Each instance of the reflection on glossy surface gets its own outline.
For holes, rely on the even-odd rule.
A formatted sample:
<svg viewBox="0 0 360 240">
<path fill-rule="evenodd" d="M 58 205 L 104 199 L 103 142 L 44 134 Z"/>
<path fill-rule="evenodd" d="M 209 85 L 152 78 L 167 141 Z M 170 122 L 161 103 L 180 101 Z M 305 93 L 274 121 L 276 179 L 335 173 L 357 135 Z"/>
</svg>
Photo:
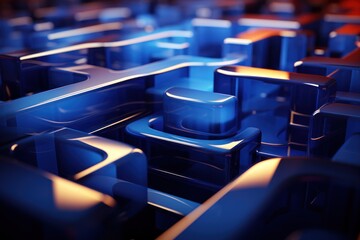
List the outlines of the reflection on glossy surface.
<svg viewBox="0 0 360 240">
<path fill-rule="evenodd" d="M 213 59 L 187 56 L 182 56 L 123 71 L 113 71 L 104 68 L 88 65 L 64 68 L 59 72 L 53 72 L 57 77 L 66 76 L 71 74 L 83 76 L 88 80 L 78 82 L 40 93 L 10 101 L 0 105 L 0 116 L 1 122 L 5 123 L 14 116 L 16 116 L 16 126 L 22 126 L 23 134 L 31 132 L 40 132 L 46 130 L 54 130 L 65 126 L 88 132 L 95 132 L 99 134 L 107 134 L 114 135 L 114 129 L 123 127 L 129 121 L 147 113 L 157 101 L 161 101 L 163 93 L 169 86 L 176 84 L 187 87 L 191 82 L 191 87 L 197 89 L 206 88 L 212 91 L 212 70 L 219 66 L 238 62 L 238 60 Z M 147 94 L 151 94 L 155 102 L 147 102 L 148 98 Z M 203 75 L 204 69 L 209 74 Z M 57 73 L 68 73 L 63 76 Z M 201 78 L 201 81 L 192 81 Z"/>
<path fill-rule="evenodd" d="M 313 159 L 299 158 L 292 159 L 270 159 L 257 164 L 224 188 L 156 239 L 187 239 L 195 236 L 202 239 L 261 239 L 265 238 L 278 239 L 289 235 L 293 230 L 294 225 L 298 228 L 310 228 L 317 227 L 325 221 L 327 225 L 331 222 L 328 218 L 332 215 L 325 211 L 317 211 L 306 205 L 291 204 L 291 197 L 299 193 L 303 196 L 307 193 L 295 191 L 301 185 L 315 185 L 330 195 L 325 195 L 327 202 L 337 203 L 336 197 L 352 198 L 341 193 L 359 190 L 359 168 Z M 351 204 L 351 210 L 346 210 L 345 206 L 340 210 L 346 212 L 346 219 L 354 224 L 358 220 L 352 221 L 351 217 L 357 214 L 352 211 L 358 207 Z M 280 196 L 284 197 L 282 193 L 290 197 L 285 200 L 288 208 L 282 208 L 278 201 Z M 263 221 L 264 216 L 275 221 L 280 221 L 276 231 L 272 231 L 274 226 L 267 221 Z M 299 216 L 297 212 L 303 212 L 301 221 L 293 221 L 292 214 Z M 347 236 L 357 236 L 357 231 L 345 231 Z M 287 221 L 291 221 L 291 227 L 286 226 Z M 334 181 L 341 182 L 334 187 Z M 338 220 L 339 225 L 343 220 Z"/>
<path fill-rule="evenodd" d="M 351 148 L 347 149 L 347 145 L 352 144 L 354 147 L 359 141 L 357 135 L 360 131 L 360 107 L 355 105 L 340 103 L 330 103 L 323 106 L 313 114 L 310 127 L 309 154 L 310 156 L 331 158 L 341 162 L 356 162 L 353 164 L 358 164 L 357 155 L 356 151 L 351 150 Z"/>
<path fill-rule="evenodd" d="M 290 80 L 290 74 L 291 73 L 282 71 L 266 69 L 262 68 L 242 67 L 226 67 L 218 69 L 217 72 L 231 76 L 248 77 L 270 78 L 277 79 L 286 80 Z"/>
<path fill-rule="evenodd" d="M 256 127 L 262 130 L 262 141 L 263 145 L 258 153 L 262 156 L 267 157 L 271 156 L 276 157 L 284 154 L 294 154 L 305 155 L 307 150 L 308 130 L 309 123 L 312 113 L 318 108 L 324 104 L 331 101 L 335 94 L 335 80 L 328 77 L 293 73 L 283 71 L 237 66 L 226 66 L 215 70 L 214 91 L 216 92 L 233 95 L 237 97 L 239 103 L 238 116 L 241 128 L 250 127 Z M 289 151 L 288 147 L 300 150 L 300 152 Z M 307 96 L 306 101 L 303 99 L 304 94 Z"/>
<path fill-rule="evenodd" d="M 165 92 L 163 100 L 164 127 L 164 131 L 182 136 L 186 136 L 194 138 L 223 138 L 235 134 L 237 130 L 237 99 L 233 96 L 216 93 L 211 93 L 203 91 L 183 88 L 170 88 Z"/>
<path fill-rule="evenodd" d="M 244 59 L 240 65 L 276 69 L 288 71 L 293 71 L 293 62 L 294 62 L 308 55 L 308 52 L 312 52 L 314 47 L 313 36 L 309 32 L 303 31 L 293 31 L 281 29 L 268 28 L 257 28 L 248 30 L 237 35 L 236 38 L 228 38 L 224 39 L 223 56 L 226 57 L 244 56 Z"/>
<path fill-rule="evenodd" d="M 64 179 L 59 178 L 52 176 L 53 184 L 53 194 L 55 206 L 60 209 L 70 211 L 86 209 L 90 208 L 97 204 L 100 201 L 112 207 L 115 206 L 115 200 L 109 196 L 103 195 L 95 191 L 88 188 L 83 187 L 79 185 L 72 184 L 72 183 Z"/>
<path fill-rule="evenodd" d="M 356 93 L 360 93 L 360 85 L 358 79 L 360 72 L 360 48 L 356 48 L 348 54 L 341 58 L 327 57 L 309 57 L 305 58 L 300 61 L 295 63 L 295 68 L 297 72 L 311 74 L 316 74 L 324 76 L 328 76 L 334 78 L 337 82 L 337 93 L 345 92 Z"/>
<path fill-rule="evenodd" d="M 106 218 L 116 211 L 115 208 L 116 202 L 112 197 L 50 174 L 21 164 L 16 161 L 2 158 L 0 165 L 0 179 L 2 184 L 0 186 L 0 193 L 2 232 L 9 233 L 18 238 L 25 238 L 31 236 L 41 236 L 54 239 L 58 237 L 63 238 L 69 238 L 74 235 L 80 238 L 92 239 L 99 237 L 99 233 L 104 229 Z M 88 229 L 85 233 L 83 230 L 84 227 Z M 12 221 L 15 215 L 17 221 Z"/>
<path fill-rule="evenodd" d="M 153 239 L 184 217 L 179 224 L 187 227 L 178 231 L 180 239 L 286 239 L 295 230 L 322 228 L 336 231 L 353 240 L 359 233 L 359 195 L 358 180 L 360 115 L 356 107 L 360 104 L 359 66 L 360 56 L 357 48 L 360 44 L 357 34 L 358 0 L 329 1 L 269 0 L 264 1 L 214 0 L 174 0 L 170 1 L 148 0 L 118 1 L 70 0 L 63 2 L 52 0 L 2 0 L 0 4 L 0 223 L 0 236 L 11 236 L 17 239 Z M 284 156 L 315 156 L 328 159 L 326 164 L 313 159 L 280 159 Z M 4 156 L 13 158 L 14 168 L 6 166 Z M 309 72 L 293 73 L 294 61 L 296 69 L 309 68 Z M 34 167 L 23 171 L 20 162 Z M 78 188 L 76 183 L 91 188 L 94 194 L 82 187 Z M 349 183 L 358 188 L 338 188 Z M 335 176 L 330 185 L 323 181 Z"/>
<path fill-rule="evenodd" d="M 148 157 L 150 170 L 149 175 L 149 186 L 179 196 L 196 201 L 203 201 L 203 196 L 209 196 L 219 189 L 223 185 L 248 168 L 256 161 L 253 154 L 258 147 L 260 134 L 259 130 L 254 128 L 247 128 L 242 131 L 237 131 L 235 135 L 229 137 L 217 139 L 202 139 L 198 137 L 188 137 L 166 132 L 163 128 L 163 118 L 155 115 L 146 117 L 129 124 L 126 129 L 128 134 L 127 141 L 143 150 Z M 185 192 L 189 186 L 198 190 L 191 194 Z M 163 184 L 165 180 L 168 184 Z"/>
<path fill-rule="evenodd" d="M 358 39 L 358 35 L 360 34 L 360 25 L 354 24 L 347 24 L 333 31 L 329 34 L 330 38 L 329 39 L 329 46 L 330 56 L 335 57 L 342 57 L 346 55 L 352 51 L 356 48 L 356 43 Z"/>
<path fill-rule="evenodd" d="M 105 153 L 105 159 L 104 159 L 99 163 L 92 166 L 76 174 L 74 177 L 75 180 L 78 180 L 83 177 L 90 174 L 111 163 L 135 151 L 142 153 L 140 150 L 133 149 L 128 147 L 129 146 L 123 146 L 123 147 L 117 143 L 106 139 L 101 139 L 97 137 L 93 136 L 88 136 L 90 137 L 83 137 L 71 139 L 68 140 L 73 141 L 79 141 L 88 145 L 96 148 L 99 149 Z"/>
</svg>

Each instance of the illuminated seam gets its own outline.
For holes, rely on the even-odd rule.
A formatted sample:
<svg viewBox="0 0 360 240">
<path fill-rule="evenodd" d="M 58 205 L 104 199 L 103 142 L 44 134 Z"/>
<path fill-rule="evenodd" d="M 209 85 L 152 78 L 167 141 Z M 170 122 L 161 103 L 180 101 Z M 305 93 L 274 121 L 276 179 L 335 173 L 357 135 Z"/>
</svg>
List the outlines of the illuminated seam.
<svg viewBox="0 0 360 240">
<path fill-rule="evenodd" d="M 162 42 L 158 42 L 157 44 L 156 42 L 156 46 L 160 48 L 179 49 L 185 49 L 189 47 L 189 43 L 174 43 Z"/>
<path fill-rule="evenodd" d="M 321 135 L 323 136 L 317 137 L 315 138 L 311 137 L 311 141 L 312 140 L 316 141 L 321 139 L 325 137 L 325 135 Z"/>
<path fill-rule="evenodd" d="M 181 100 L 195 102 L 202 103 L 204 102 L 196 98 L 193 98 L 181 96 L 175 95 L 168 92 L 164 93 L 169 97 Z"/>
<path fill-rule="evenodd" d="M 174 31 L 167 31 L 153 34 L 135 38 L 131 39 L 113 42 L 103 42 L 85 43 L 57 49 L 47 51 L 28 55 L 20 57 L 20 60 L 27 60 L 33 58 L 42 57 L 62 53 L 80 50 L 85 49 L 105 47 L 119 47 L 139 43 L 170 37 L 181 37 L 192 38 L 192 32 L 188 31 L 172 30 Z"/>
<path fill-rule="evenodd" d="M 217 62 L 210 62 L 204 64 L 207 66 L 217 66 L 232 65 L 237 63 L 244 59 L 246 57 L 240 57 L 242 58 L 238 58 L 225 61 Z"/>
<path fill-rule="evenodd" d="M 208 19 L 207 19 L 196 18 L 192 20 L 192 25 L 195 26 L 201 26 L 212 27 L 229 28 L 231 26 L 231 22 L 226 20 Z"/>
<path fill-rule="evenodd" d="M 193 147 L 201 147 L 198 145 L 186 142 L 173 139 L 163 137 L 155 135 L 143 133 L 143 135 L 149 137 L 161 140 L 163 140 L 179 144 L 184 145 L 190 146 Z"/>
<path fill-rule="evenodd" d="M 152 72 L 128 76 L 101 84 L 91 87 L 82 89 L 78 91 L 66 94 L 50 99 L 47 100 L 37 104 L 21 109 L 19 110 L 21 111 L 29 109 L 36 107 L 59 100 L 66 98 L 83 93 L 94 90 L 111 85 L 121 82 L 136 78 L 139 78 L 145 76 L 163 73 L 169 71 L 184 67 L 195 66 L 204 66 L 205 64 L 206 63 L 196 62 L 186 62 L 188 63 L 183 63 L 179 64 Z M 87 74 L 87 73 L 79 71 L 78 73 Z M 79 66 L 79 68 L 83 67 L 84 66 Z"/>
<path fill-rule="evenodd" d="M 161 205 L 156 204 L 151 202 L 148 202 L 148 204 L 152 205 L 161 209 L 163 209 L 170 212 L 180 215 L 184 216 L 184 214 L 178 211 L 174 210 L 170 208 L 165 207 Z"/>
<path fill-rule="evenodd" d="M 237 44 L 248 45 L 252 43 L 254 41 L 249 40 L 249 39 L 233 38 L 226 38 L 224 41 L 225 44 Z"/>
<path fill-rule="evenodd" d="M 165 193 L 161 192 L 153 191 L 153 193 L 157 193 L 156 194 L 165 196 L 172 199 L 185 205 L 189 207 L 191 207 L 190 205 L 183 201 L 182 201 L 179 199 L 175 197 Z"/>
<path fill-rule="evenodd" d="M 299 22 L 293 21 L 273 20 L 269 19 L 261 19 L 247 18 L 243 18 L 245 19 L 240 19 L 238 20 L 238 24 L 246 26 L 255 26 L 268 27 L 272 27 L 277 26 L 275 27 L 279 28 L 298 29 L 300 26 Z"/>
<path fill-rule="evenodd" d="M 120 120 L 111 124 L 101 128 L 93 131 L 89 133 L 92 134 L 100 131 L 111 127 L 118 124 L 126 121 L 142 114 L 142 112 L 140 112 L 135 114 L 134 114 L 126 118 Z"/>
<path fill-rule="evenodd" d="M 276 143 L 262 142 L 260 143 L 264 145 L 275 146 L 287 146 L 287 144 Z"/>
<path fill-rule="evenodd" d="M 226 150 L 230 150 L 231 149 L 239 144 L 244 141 L 242 138 L 241 140 L 235 141 L 230 142 L 225 144 L 217 144 L 219 145 L 213 144 L 208 144 L 213 147 L 222 149 Z"/>
<path fill-rule="evenodd" d="M 122 28 L 122 24 L 120 23 L 106 23 L 108 24 L 104 24 L 92 26 L 76 29 L 70 30 L 54 33 L 48 35 L 48 39 L 51 40 L 70 37 L 78 35 L 88 34 L 92 33 L 101 32 L 112 30 L 117 30 Z"/>
<path fill-rule="evenodd" d="M 305 125 L 298 124 L 294 123 L 291 122 L 290 124 L 291 126 L 295 126 L 300 127 L 309 128 L 309 126 Z"/>
</svg>

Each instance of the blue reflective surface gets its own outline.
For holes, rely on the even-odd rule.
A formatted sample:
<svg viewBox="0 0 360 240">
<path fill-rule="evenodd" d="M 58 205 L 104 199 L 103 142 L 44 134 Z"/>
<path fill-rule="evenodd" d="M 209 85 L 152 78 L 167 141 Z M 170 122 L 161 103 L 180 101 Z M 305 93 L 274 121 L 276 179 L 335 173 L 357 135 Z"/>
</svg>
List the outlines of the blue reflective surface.
<svg viewBox="0 0 360 240">
<path fill-rule="evenodd" d="M 298 74 L 289 72 L 255 68 L 238 66 L 227 66 L 218 69 L 215 73 L 214 86 L 214 91 L 233 95 L 237 97 L 239 102 L 239 108 L 238 113 L 241 128 L 254 127 L 261 129 L 262 133 L 262 145 L 259 154 L 265 156 L 281 156 L 285 153 L 288 155 L 304 155 L 307 149 L 308 131 L 310 121 L 312 113 L 322 105 L 330 101 L 334 98 L 336 87 L 334 79 L 326 77 L 312 75 Z M 303 151 L 303 153 L 297 151 L 291 152 L 291 149 Z"/>
<path fill-rule="evenodd" d="M 165 92 L 163 101 L 164 121 L 164 131 L 182 136 L 186 136 L 196 138 L 224 138 L 236 134 L 237 129 L 237 101 L 236 97 L 229 95 L 208 92 L 183 88 L 170 88 Z"/>
<path fill-rule="evenodd" d="M 141 151 L 125 144 L 116 142 L 69 129 L 62 129 L 51 133 L 32 136 L 16 142 L 2 150 L 3 154 L 45 171 L 90 187 L 98 191 L 114 197 L 121 203 L 122 214 L 130 217 L 147 205 L 147 165 L 146 158 Z M 133 206 L 128 210 L 125 204 Z M 80 155 L 82 157 L 81 161 L 77 160 Z"/>
<path fill-rule="evenodd" d="M 324 106 L 314 113 L 311 124 L 310 133 L 311 131 L 311 137 L 309 141 L 310 146 L 309 150 L 309 154 L 313 156 L 333 158 L 334 160 L 346 162 L 354 162 L 357 166 L 357 152 L 355 149 L 351 149 L 350 146 L 355 146 L 360 144 L 358 137 L 356 137 L 360 129 L 360 122 L 359 118 L 360 110 L 359 106 L 355 105 L 340 103 L 331 103 Z"/>
<path fill-rule="evenodd" d="M 116 201 L 111 197 L 40 170 L 29 167 L 12 160 L 2 158 L 0 163 L 1 169 L 0 179 L 2 183 L 0 189 L 2 216 L 7 216 L 7 220 L 2 222 L 8 226 L 17 226 L 16 231 L 12 228 L 2 229 L 2 234 L 10 234 L 15 238 L 22 238 L 26 236 L 36 236 L 50 238 L 72 238 L 74 235 L 80 238 L 90 238 L 94 239 L 102 236 L 104 227 L 106 226 L 106 220 L 116 208 Z M 89 230 L 88 225 L 94 225 Z"/>
<path fill-rule="evenodd" d="M 259 28 L 257 29 L 252 29 L 241 33 L 235 38 L 227 38 L 224 40 L 223 55 L 225 57 L 232 57 L 236 56 L 246 58 L 240 65 L 264 68 L 269 68 L 289 71 L 293 71 L 293 62 L 306 56 L 309 52 L 313 51 L 314 40 L 312 35 L 304 31 L 296 31 L 273 29 Z"/>
<path fill-rule="evenodd" d="M 359 116 L 360 97 L 359 70 L 359 3 L 355 0 L 329 1 L 297 1 L 293 0 L 245 1 L 190 0 L 158 1 L 154 0 L 114 1 L 79 0 L 63 1 L 4 1 L 0 2 L 0 235 L 20 239 L 156 239 L 292 239 L 301 237 L 313 239 L 358 239 L 359 233 Z"/>
<path fill-rule="evenodd" d="M 128 125 L 126 129 L 129 136 L 127 141 L 143 150 L 148 157 L 150 170 L 149 175 L 149 183 L 150 187 L 157 188 L 175 195 L 196 201 L 203 201 L 236 176 L 251 166 L 257 159 L 253 156 L 259 144 L 260 136 L 260 131 L 255 128 L 247 128 L 242 131 L 237 131 L 236 135 L 230 137 L 212 140 L 183 136 L 165 132 L 163 128 L 163 116 L 152 115 L 136 121 Z M 197 190 L 195 191 L 190 191 L 189 187 Z"/>
</svg>

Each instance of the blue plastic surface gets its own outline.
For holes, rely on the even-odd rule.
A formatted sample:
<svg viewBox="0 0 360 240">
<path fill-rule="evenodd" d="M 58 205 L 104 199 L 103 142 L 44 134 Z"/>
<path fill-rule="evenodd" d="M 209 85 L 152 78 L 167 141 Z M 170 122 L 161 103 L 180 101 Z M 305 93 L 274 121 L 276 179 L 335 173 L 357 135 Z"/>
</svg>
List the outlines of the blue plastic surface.
<svg viewBox="0 0 360 240">
<path fill-rule="evenodd" d="M 294 73 L 281 71 L 238 66 L 227 66 L 216 69 L 214 83 L 214 91 L 221 93 L 234 95 L 238 98 L 239 106 L 239 124 L 241 129 L 248 127 L 256 127 L 262 130 L 262 144 L 259 154 L 265 156 L 301 155 L 307 150 L 308 128 L 312 113 L 324 104 L 331 101 L 334 97 L 336 88 L 335 80 L 327 77 Z M 295 151 L 291 152 L 292 147 Z"/>
<path fill-rule="evenodd" d="M 260 131 L 255 128 L 247 128 L 238 132 L 233 136 L 225 138 L 211 140 L 187 137 L 165 132 L 163 128 L 163 120 L 162 116 L 152 115 L 133 122 L 129 124 L 126 128 L 128 135 L 127 141 L 143 150 L 148 158 L 150 171 L 149 174 L 149 186 L 182 197 L 195 201 L 201 202 L 217 191 L 223 186 L 252 165 L 257 159 L 253 156 L 259 144 L 260 136 Z"/>
<path fill-rule="evenodd" d="M 341 183 L 358 170 L 360 125 L 359 42 L 359 0 L 323 1 L 275 0 L 259 1 L 179 0 L 165 1 L 155 0 L 109 1 L 83 0 L 55 1 L 45 0 L 37 1 L 5 0 L 0 2 L 0 164 L 6 170 L 0 177 L 0 236 L 14 236 L 18 238 L 85 239 L 155 239 L 183 218 L 196 220 L 175 225 L 176 232 L 184 228 L 187 240 L 205 235 L 207 239 L 290 239 L 308 231 L 304 227 L 331 233 L 323 236 L 343 236 L 348 239 L 357 239 L 359 234 L 359 189 L 343 188 Z M 97 191 L 98 203 L 88 208 L 82 203 L 89 201 L 89 195 L 82 193 L 79 183 Z M 65 213 L 58 210 L 58 189 L 67 206 L 78 205 Z M 330 173 L 339 177 L 327 184 L 321 180 Z M 117 205 L 102 207 L 108 198 Z M 306 156 L 303 160 L 295 158 L 279 159 L 285 156 Z M 247 171 L 255 164 L 260 163 L 260 169 Z M 311 157 L 326 158 L 322 164 Z M 266 160 L 271 157 L 280 157 L 269 164 Z M 76 182 L 57 187 L 59 182 Z M 266 201 L 275 196 L 274 202 Z M 85 207 L 78 211 L 79 204 Z"/>
<path fill-rule="evenodd" d="M 330 103 L 322 107 L 314 113 L 311 123 L 310 128 L 309 151 L 309 155 L 317 157 L 328 158 L 333 158 L 339 161 L 350 162 L 358 162 L 357 157 L 357 151 L 349 149 L 350 141 L 352 146 L 359 145 L 358 137 L 356 137 L 360 130 L 360 106 L 356 105 L 340 103 Z M 354 151 L 353 155 L 350 151 Z M 342 151 L 338 149 L 343 148 Z"/>
<path fill-rule="evenodd" d="M 219 139 L 228 137 L 234 135 L 238 131 L 237 124 L 237 100 L 234 96 L 216 93 L 211 93 L 203 91 L 183 88 L 170 88 L 165 92 L 163 100 L 163 108 L 164 130 L 169 133 L 195 138 L 214 139 Z"/>
<path fill-rule="evenodd" d="M 159 237 L 158 240 L 173 239 L 189 239 L 195 236 L 201 239 L 285 239 L 289 236 L 299 236 L 298 231 L 305 229 L 326 229 L 335 232 L 329 236 L 337 236 L 337 233 L 345 238 L 356 238 L 358 234 L 357 230 L 346 228 L 341 222 L 346 221 L 351 226 L 356 226 L 358 205 L 351 201 L 352 197 L 351 193 L 359 193 L 360 169 L 354 166 L 349 166 L 327 161 L 309 158 L 292 158 L 286 159 L 276 158 L 263 161 L 254 166 L 241 176 L 217 193 L 204 204 L 185 217 Z M 317 189 L 316 194 L 311 196 L 308 190 L 312 188 Z M 337 207 L 329 212 L 328 205 Z M 334 228 L 328 228 L 331 224 Z"/>
<path fill-rule="evenodd" d="M 258 28 L 249 30 L 237 35 L 236 38 L 227 38 L 224 40 L 223 53 L 223 57 L 240 57 L 244 58 L 240 65 L 276 69 L 287 71 L 293 71 L 293 63 L 307 55 L 308 53 L 313 51 L 314 39 L 309 32 L 301 31 L 295 31 L 266 28 Z"/>
<path fill-rule="evenodd" d="M 336 79 L 337 83 L 337 92 L 345 92 L 360 93 L 360 85 L 358 80 L 357 80 L 360 75 L 360 49 L 357 48 L 342 58 L 311 57 L 305 58 L 295 63 L 295 68 L 297 72 L 320 75 L 325 76 L 329 76 Z"/>
<path fill-rule="evenodd" d="M 10 157 L 14 158 L 21 162 L 31 165 L 37 168 L 90 187 L 96 190 L 112 196 L 122 203 L 121 210 L 129 217 L 139 211 L 147 205 L 147 163 L 146 158 L 140 150 L 124 144 L 99 137 L 68 129 L 62 129 L 52 133 L 29 137 L 16 142 L 1 151 Z"/>
<path fill-rule="evenodd" d="M 342 57 L 348 54 L 356 48 L 357 37 L 360 33 L 360 21 L 359 24 L 347 24 L 333 31 L 329 34 L 329 51 L 330 56 L 335 57 Z"/>
<path fill-rule="evenodd" d="M 87 79 L 82 81 L 57 88 L 10 101 L 0 105 L 0 121 L 3 127 L 17 127 L 17 134 L 25 134 L 67 127 L 90 133 L 95 133 L 117 139 L 122 139 L 122 130 L 128 122 L 149 113 L 152 108 L 153 104 L 160 104 L 155 101 L 161 101 L 164 92 L 169 86 L 174 85 L 190 87 L 195 89 L 204 88 L 212 90 L 212 69 L 230 63 L 234 63 L 238 61 L 225 61 L 221 59 L 211 59 L 186 56 L 178 57 L 123 71 L 112 71 L 108 69 L 89 65 L 61 68 L 61 72 L 79 79 Z M 208 70 L 208 75 L 202 74 L 202 70 Z M 60 78 L 61 74 L 54 74 L 55 78 Z M 201 81 L 194 80 L 201 77 Z"/>
<path fill-rule="evenodd" d="M 0 162 L 0 178 L 1 182 L 0 191 L 0 204 L 1 213 L 0 220 L 2 224 L 2 234 L 10 234 L 15 238 L 41 237 L 48 238 L 71 238 L 75 236 L 78 238 L 97 239 L 102 236 L 107 227 L 106 222 L 109 217 L 116 212 L 116 201 L 112 197 L 56 176 L 52 174 L 19 163 L 13 160 L 2 158 Z"/>
</svg>

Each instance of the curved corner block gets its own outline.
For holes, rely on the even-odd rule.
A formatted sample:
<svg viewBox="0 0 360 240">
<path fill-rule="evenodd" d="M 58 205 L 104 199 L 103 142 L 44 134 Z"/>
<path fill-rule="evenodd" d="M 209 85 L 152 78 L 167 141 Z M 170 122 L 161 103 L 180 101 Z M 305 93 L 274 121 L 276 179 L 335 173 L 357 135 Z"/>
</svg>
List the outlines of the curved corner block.
<svg viewBox="0 0 360 240">
<path fill-rule="evenodd" d="M 237 130 L 237 98 L 234 96 L 218 93 L 213 93 L 197 90 L 182 88 L 170 88 L 165 92 L 163 101 L 164 121 L 164 131 L 171 133 L 194 138 L 207 139 L 214 139 L 225 138 L 235 134 Z"/>
</svg>

